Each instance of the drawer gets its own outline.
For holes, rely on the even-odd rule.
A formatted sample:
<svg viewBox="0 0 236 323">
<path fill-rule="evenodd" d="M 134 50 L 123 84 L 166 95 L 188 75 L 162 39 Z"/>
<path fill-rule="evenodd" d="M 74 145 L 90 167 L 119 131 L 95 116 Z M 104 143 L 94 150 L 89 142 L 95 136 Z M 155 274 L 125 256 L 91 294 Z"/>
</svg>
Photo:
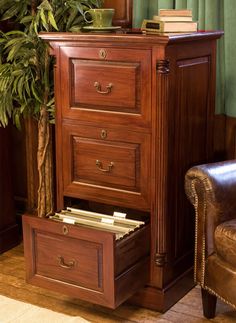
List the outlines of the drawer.
<svg viewBox="0 0 236 323">
<path fill-rule="evenodd" d="M 76 125 L 64 122 L 62 130 L 62 154 L 58 155 L 57 158 L 62 158 L 63 170 L 61 174 L 63 185 L 63 195 L 113 204 L 114 198 L 121 206 L 133 207 L 133 205 L 140 209 L 148 209 L 149 205 L 149 181 L 148 181 L 150 169 L 150 134 L 125 131 L 115 129 L 107 127 L 95 127 L 80 125 Z"/>
<path fill-rule="evenodd" d="M 148 224 L 117 241 L 114 233 L 55 221 L 49 219 L 45 219 L 24 215 L 23 220 L 24 248 L 26 263 L 26 276 L 27 282 L 44 288 L 48 288 L 67 295 L 111 308 L 115 308 L 131 296 L 148 282 L 149 277 L 149 241 L 150 233 Z"/>
<path fill-rule="evenodd" d="M 62 66 L 60 70 L 61 82 L 59 85 L 60 90 L 59 97 L 57 100 L 58 110 L 61 111 L 62 117 L 84 120 L 95 121 L 99 119 L 102 122 L 113 120 L 112 122 L 128 125 L 131 121 L 135 127 L 149 127 L 151 120 L 151 67 L 149 63 L 152 53 L 148 50 L 121 49 L 111 48 L 82 48 L 64 47 L 60 49 L 60 55 Z"/>
<path fill-rule="evenodd" d="M 139 66 L 138 63 L 114 62 L 107 62 L 92 60 L 77 60 L 73 59 L 71 63 L 73 66 L 74 91 L 73 96 L 73 105 L 83 105 L 92 108 L 119 111 L 127 111 L 131 113 L 139 112 L 139 103 L 135 100 L 139 100 L 140 88 L 138 88 L 137 99 L 136 96 L 136 81 Z"/>
</svg>

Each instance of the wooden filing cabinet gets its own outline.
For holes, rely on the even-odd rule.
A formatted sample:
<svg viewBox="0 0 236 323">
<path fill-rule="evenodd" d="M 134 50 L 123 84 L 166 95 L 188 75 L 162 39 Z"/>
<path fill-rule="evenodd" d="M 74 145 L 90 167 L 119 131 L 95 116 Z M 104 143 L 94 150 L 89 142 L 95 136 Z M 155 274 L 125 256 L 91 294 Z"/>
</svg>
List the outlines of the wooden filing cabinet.
<svg viewBox="0 0 236 323">
<path fill-rule="evenodd" d="M 136 241 L 136 235 L 132 235 L 128 240 L 127 255 L 135 251 L 136 257 L 132 264 L 128 264 L 116 276 L 116 268 L 130 257 L 115 259 L 104 252 L 102 259 L 103 268 L 112 267 L 108 275 L 103 276 L 102 283 L 106 285 L 106 280 L 113 280 L 120 275 L 126 275 L 136 264 L 140 270 L 129 280 L 130 292 L 124 296 L 123 290 L 112 283 L 113 291 L 105 302 L 100 290 L 98 293 L 85 294 L 79 291 L 77 277 L 72 273 L 60 273 L 53 267 L 57 264 L 45 261 L 47 253 L 57 255 L 62 245 L 67 261 L 80 256 L 80 242 L 84 236 L 89 249 L 98 244 L 101 251 L 106 234 L 88 229 L 84 230 L 74 226 L 70 227 L 71 236 L 62 237 L 63 225 L 44 219 L 25 218 L 25 240 L 28 274 L 28 281 L 46 287 L 53 288 L 95 303 L 115 307 L 136 292 L 130 301 L 140 305 L 161 311 L 165 311 L 187 292 L 193 285 L 191 271 L 193 263 L 194 219 L 184 193 L 184 175 L 187 169 L 194 164 L 212 160 L 212 150 L 215 86 L 216 40 L 223 34 L 219 32 L 201 32 L 192 34 L 164 35 L 119 34 L 48 33 L 41 34 L 42 38 L 49 42 L 56 59 L 55 71 L 56 113 L 56 148 L 57 210 L 63 209 L 69 198 L 95 205 L 122 210 L 128 210 L 128 215 L 145 214 L 149 219 L 150 225 L 145 226 L 140 232 L 142 243 Z M 94 252 L 94 256 L 84 260 L 86 272 L 86 261 L 93 267 L 99 268 L 101 261 L 98 255 L 100 251 Z M 109 235 L 105 244 L 115 254 L 117 246 Z M 98 276 L 96 269 L 91 275 L 96 280 Z M 85 290 L 93 289 L 85 282 Z M 150 252 L 149 265 L 145 262 Z M 146 240 L 145 249 L 141 247 Z"/>
</svg>

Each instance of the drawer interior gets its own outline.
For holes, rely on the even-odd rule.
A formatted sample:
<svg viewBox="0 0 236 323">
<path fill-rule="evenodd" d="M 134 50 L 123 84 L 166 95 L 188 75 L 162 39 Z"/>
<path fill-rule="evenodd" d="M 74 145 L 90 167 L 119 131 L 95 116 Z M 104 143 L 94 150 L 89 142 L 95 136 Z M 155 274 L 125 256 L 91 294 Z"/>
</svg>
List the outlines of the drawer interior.
<svg viewBox="0 0 236 323">
<path fill-rule="evenodd" d="M 82 226 L 89 228 L 93 228 L 99 230 L 111 232 L 115 234 L 115 240 L 119 240 L 124 238 L 125 236 L 130 234 L 141 227 L 145 225 L 145 222 L 143 221 L 128 219 L 126 217 L 126 213 L 118 212 L 114 212 L 112 216 L 107 214 L 94 212 L 75 208 L 67 207 L 66 209 L 61 211 L 62 212 L 57 212 L 52 216 L 50 218 L 56 221 Z"/>
</svg>

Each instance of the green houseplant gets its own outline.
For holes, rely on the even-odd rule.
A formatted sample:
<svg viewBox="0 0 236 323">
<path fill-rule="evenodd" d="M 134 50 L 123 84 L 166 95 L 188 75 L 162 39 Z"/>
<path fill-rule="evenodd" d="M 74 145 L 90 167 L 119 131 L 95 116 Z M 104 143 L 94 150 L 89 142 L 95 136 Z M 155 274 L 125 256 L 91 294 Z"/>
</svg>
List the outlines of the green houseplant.
<svg viewBox="0 0 236 323">
<path fill-rule="evenodd" d="M 0 0 L 0 19 L 13 21 L 18 30 L 13 30 L 6 33 L 1 32 L 0 45 L 0 126 L 6 127 L 10 118 L 19 129 L 21 117 L 30 115 L 38 120 L 38 138 L 37 161 L 39 176 L 38 199 L 38 206 L 37 213 L 39 217 L 45 217 L 53 211 L 53 175 L 52 142 L 50 134 L 50 124 L 53 120 L 54 109 L 53 60 L 49 54 L 49 47 L 39 36 L 39 32 L 58 31 L 79 31 L 84 24 L 84 12 L 90 8 L 96 8 L 101 7 L 103 1 L 97 0 Z"/>
</svg>

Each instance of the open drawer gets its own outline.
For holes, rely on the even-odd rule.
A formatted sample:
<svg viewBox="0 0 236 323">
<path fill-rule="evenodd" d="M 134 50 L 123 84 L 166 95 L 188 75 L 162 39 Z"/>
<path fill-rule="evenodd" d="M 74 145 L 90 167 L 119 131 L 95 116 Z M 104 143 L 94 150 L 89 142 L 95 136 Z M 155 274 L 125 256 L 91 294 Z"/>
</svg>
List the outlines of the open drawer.
<svg viewBox="0 0 236 323">
<path fill-rule="evenodd" d="M 26 278 L 27 282 L 41 287 L 48 288 L 67 295 L 111 308 L 115 308 L 131 296 L 148 282 L 149 277 L 150 225 L 144 225 L 120 238 L 115 233 L 92 227 L 76 225 L 50 219 L 44 219 L 27 215 L 23 215 L 24 248 L 26 263 Z"/>
</svg>

